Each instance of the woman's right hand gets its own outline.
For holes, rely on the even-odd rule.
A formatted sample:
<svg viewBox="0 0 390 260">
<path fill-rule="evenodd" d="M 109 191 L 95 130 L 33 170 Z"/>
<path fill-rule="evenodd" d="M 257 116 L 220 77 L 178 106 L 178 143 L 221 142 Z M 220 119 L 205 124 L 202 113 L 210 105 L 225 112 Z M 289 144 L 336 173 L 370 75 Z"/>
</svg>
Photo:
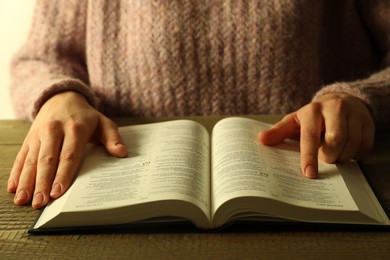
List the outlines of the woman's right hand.
<svg viewBox="0 0 390 260">
<path fill-rule="evenodd" d="M 8 192 L 15 193 L 14 204 L 19 205 L 24 205 L 32 201 L 32 207 L 37 209 L 46 205 L 50 198 L 56 199 L 63 195 L 70 186 L 76 174 L 82 158 L 85 146 L 89 142 L 101 142 L 110 154 L 117 157 L 127 157 L 127 149 L 124 145 L 115 123 L 91 106 L 81 94 L 69 91 L 58 94 L 49 99 L 41 108 L 32 124 L 13 165 L 8 182 Z"/>
</svg>

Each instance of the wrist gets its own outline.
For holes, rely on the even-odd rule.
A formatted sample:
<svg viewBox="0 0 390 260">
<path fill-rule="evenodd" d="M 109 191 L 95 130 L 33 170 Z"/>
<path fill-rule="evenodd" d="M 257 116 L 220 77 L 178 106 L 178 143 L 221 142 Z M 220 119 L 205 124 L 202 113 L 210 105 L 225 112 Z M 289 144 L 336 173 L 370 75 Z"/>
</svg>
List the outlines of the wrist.
<svg viewBox="0 0 390 260">
<path fill-rule="evenodd" d="M 43 105 L 42 107 L 46 105 L 48 102 L 53 103 L 60 102 L 58 103 L 69 102 L 73 103 L 76 102 L 83 102 L 88 103 L 87 99 L 83 95 L 78 92 L 74 91 L 64 91 L 66 92 L 61 92 L 54 95 L 47 100 L 46 101 Z"/>
<path fill-rule="evenodd" d="M 78 92 L 74 91 L 64 91 L 66 92 L 61 92 L 54 95 L 47 100 L 46 99 L 45 103 L 41 106 L 40 111 L 44 109 L 61 109 L 75 107 L 73 108 L 78 107 L 83 106 L 81 107 L 89 106 L 89 104 L 87 100 L 83 95 Z"/>
</svg>

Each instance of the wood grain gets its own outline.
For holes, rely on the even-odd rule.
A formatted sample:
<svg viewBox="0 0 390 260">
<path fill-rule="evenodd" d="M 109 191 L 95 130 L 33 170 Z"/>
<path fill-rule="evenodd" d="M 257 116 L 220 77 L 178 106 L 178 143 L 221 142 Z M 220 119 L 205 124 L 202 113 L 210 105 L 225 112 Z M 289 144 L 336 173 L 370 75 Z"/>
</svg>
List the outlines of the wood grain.
<svg viewBox="0 0 390 260">
<path fill-rule="evenodd" d="M 29 235 L 27 231 L 35 220 L 39 212 L 28 206 L 19 207 L 13 204 L 13 194 L 9 194 L 6 190 L 7 179 L 15 157 L 28 130 L 29 124 L 21 121 L 0 121 L 0 259 L 121 259 L 125 258 L 144 259 L 254 259 L 285 258 L 289 259 L 340 258 L 367 258 L 384 259 L 390 257 L 390 231 L 356 230 L 341 230 L 307 229 L 302 230 L 273 228 L 263 230 L 205 233 L 207 232 L 164 232 L 132 233 L 128 232 L 114 233 L 38 236 Z M 390 135 L 382 134 L 373 154 L 364 160 L 361 164 L 376 192 L 385 203 L 387 211 L 390 207 L 390 164 L 388 160 L 390 153 L 389 147 Z M 117 119 L 118 124 L 136 123 L 135 120 Z M 205 120 L 206 124 L 212 125 L 216 118 Z M 268 117 L 264 119 L 272 123 L 272 118 Z"/>
</svg>

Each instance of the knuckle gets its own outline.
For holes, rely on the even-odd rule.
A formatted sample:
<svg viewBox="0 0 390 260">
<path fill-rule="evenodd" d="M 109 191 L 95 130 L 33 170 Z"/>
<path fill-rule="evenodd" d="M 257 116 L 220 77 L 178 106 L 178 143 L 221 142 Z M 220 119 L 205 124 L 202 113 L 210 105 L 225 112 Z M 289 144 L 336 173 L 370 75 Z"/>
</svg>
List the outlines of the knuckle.
<svg viewBox="0 0 390 260">
<path fill-rule="evenodd" d="M 86 131 L 86 127 L 85 125 L 81 123 L 76 121 L 71 121 L 73 122 L 69 123 L 68 127 L 69 131 L 73 133 L 74 134 L 84 133 Z"/>
<path fill-rule="evenodd" d="M 60 160 L 62 162 L 73 162 L 75 159 L 75 153 L 71 151 L 67 151 L 69 152 L 66 152 L 62 154 L 61 153 Z"/>
<path fill-rule="evenodd" d="M 45 124 L 44 128 L 47 133 L 57 132 L 62 126 L 60 121 L 56 120 L 53 120 L 51 121 L 46 124 Z"/>
<path fill-rule="evenodd" d="M 339 154 L 334 152 L 329 151 L 326 147 L 323 146 L 320 148 L 319 157 L 323 162 L 328 163 L 333 163 L 337 161 L 338 157 Z"/>
<path fill-rule="evenodd" d="M 314 111 L 319 111 L 321 109 L 322 105 L 320 103 L 316 102 L 312 102 L 307 105 L 307 109 Z"/>
<path fill-rule="evenodd" d="M 43 155 L 39 160 L 39 164 L 41 165 L 52 166 L 54 163 L 55 165 L 56 159 L 53 155 L 47 154 L 48 155 Z"/>
<path fill-rule="evenodd" d="M 21 165 L 25 164 L 25 160 L 24 157 L 21 152 L 20 152 L 15 159 L 14 164 L 15 165 Z"/>
<path fill-rule="evenodd" d="M 24 165 L 28 167 L 36 167 L 37 165 L 37 161 L 35 159 L 31 158 L 26 158 L 25 162 L 24 160 Z"/>
<path fill-rule="evenodd" d="M 325 155 L 323 157 L 322 155 L 320 159 L 324 162 L 329 164 L 333 163 L 338 159 L 333 156 Z"/>
<path fill-rule="evenodd" d="M 298 116 L 300 117 L 305 116 L 309 114 L 318 113 L 320 113 L 322 107 L 321 103 L 317 102 L 312 102 L 306 105 L 298 111 Z"/>
<path fill-rule="evenodd" d="M 325 140 L 328 145 L 333 147 L 342 145 L 345 141 L 345 135 L 338 131 L 333 131 L 331 132 L 326 132 L 325 135 Z"/>
<path fill-rule="evenodd" d="M 290 118 L 294 117 L 293 114 L 286 114 L 288 115 L 284 115 L 281 120 L 282 121 L 286 121 L 290 120 Z"/>
<path fill-rule="evenodd" d="M 350 103 L 344 98 L 340 97 L 341 96 L 336 96 L 336 97 L 327 101 L 326 106 L 332 109 L 332 113 L 336 115 L 343 116 L 344 116 L 350 113 L 351 107 Z"/>
<path fill-rule="evenodd" d="M 331 106 L 336 113 L 339 112 L 343 111 L 347 108 L 347 104 L 345 100 L 341 98 L 336 98 L 328 101 L 330 106 Z"/>
</svg>

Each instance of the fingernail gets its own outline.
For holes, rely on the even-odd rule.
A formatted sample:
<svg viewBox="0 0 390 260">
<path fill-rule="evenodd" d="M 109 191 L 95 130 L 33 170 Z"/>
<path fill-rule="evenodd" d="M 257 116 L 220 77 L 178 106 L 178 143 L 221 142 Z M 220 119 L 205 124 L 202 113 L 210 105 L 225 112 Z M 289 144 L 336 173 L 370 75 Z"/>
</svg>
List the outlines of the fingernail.
<svg viewBox="0 0 390 260">
<path fill-rule="evenodd" d="M 19 191 L 16 196 L 16 200 L 21 200 L 23 201 L 27 199 L 28 197 L 28 196 L 27 192 L 23 189 Z"/>
<path fill-rule="evenodd" d="M 57 198 L 61 193 L 62 188 L 61 184 L 54 184 L 50 193 L 50 196 L 54 198 Z"/>
<path fill-rule="evenodd" d="M 33 205 L 41 205 L 44 200 L 44 195 L 40 192 L 39 192 L 35 194 L 34 197 L 33 201 Z"/>
<path fill-rule="evenodd" d="M 118 157 L 125 157 L 129 154 L 128 153 L 126 146 L 122 143 L 119 142 L 115 143 L 115 145 L 117 150 L 116 152 Z M 119 149 L 121 150 L 118 150 Z"/>
<path fill-rule="evenodd" d="M 16 185 L 15 181 L 9 181 L 8 184 L 8 191 L 10 192 L 14 192 L 16 189 Z"/>
<path fill-rule="evenodd" d="M 304 175 L 308 178 L 311 178 L 312 179 L 317 177 L 317 173 L 315 169 L 312 165 L 308 165 L 305 169 Z"/>
</svg>

